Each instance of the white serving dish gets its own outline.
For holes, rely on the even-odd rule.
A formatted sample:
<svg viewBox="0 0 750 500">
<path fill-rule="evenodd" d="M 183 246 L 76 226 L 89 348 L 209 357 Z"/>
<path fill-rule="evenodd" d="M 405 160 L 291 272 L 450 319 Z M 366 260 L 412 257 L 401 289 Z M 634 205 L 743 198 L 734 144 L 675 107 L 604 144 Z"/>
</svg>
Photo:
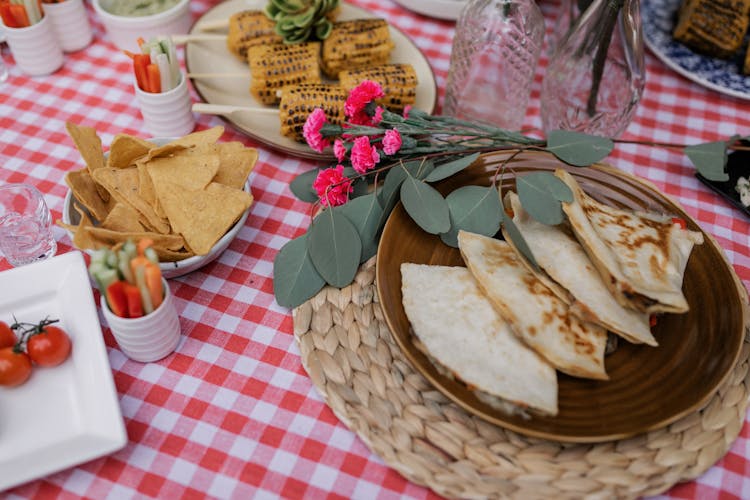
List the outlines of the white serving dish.
<svg viewBox="0 0 750 500">
<path fill-rule="evenodd" d="M 212 248 L 207 255 L 189 257 L 180 261 L 160 263 L 160 267 L 163 277 L 169 279 L 181 276 L 196 270 L 208 264 L 217 258 L 226 249 L 242 228 L 248 216 L 250 208 L 248 208 L 240 218 Z M 65 224 L 74 225 L 78 225 L 80 217 L 74 208 L 73 201 L 72 191 L 68 190 L 64 200 L 64 205 L 62 215 L 62 219 Z M 169 136 L 169 138 L 151 138 L 147 140 L 157 145 L 163 145 L 176 139 Z M 244 190 L 250 193 L 249 179 L 245 183 Z"/>
<path fill-rule="evenodd" d="M 45 318 L 60 319 L 58 325 L 68 333 L 72 342 L 71 356 L 59 366 L 48 368 L 34 367 L 28 382 L 13 388 L 0 388 L 0 491 L 4 490 L 67 468 L 117 451 L 127 444 L 127 436 L 87 272 L 82 253 L 74 251 L 32 264 L 0 272 L 0 319 L 10 324 L 14 317 L 21 322 L 37 322 Z"/>
</svg>

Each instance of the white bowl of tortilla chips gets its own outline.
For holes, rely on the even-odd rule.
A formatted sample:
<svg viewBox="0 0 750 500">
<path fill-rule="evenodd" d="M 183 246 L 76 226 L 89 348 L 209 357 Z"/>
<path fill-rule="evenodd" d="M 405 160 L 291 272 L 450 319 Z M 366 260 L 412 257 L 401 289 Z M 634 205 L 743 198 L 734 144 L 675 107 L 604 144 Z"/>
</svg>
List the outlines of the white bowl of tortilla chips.
<svg viewBox="0 0 750 500">
<path fill-rule="evenodd" d="M 223 133 L 223 127 L 216 127 L 179 138 L 154 138 L 146 140 L 124 134 L 116 135 L 107 154 L 103 153 L 101 142 L 94 129 L 68 123 L 67 128 L 86 164 L 85 168 L 67 173 L 65 180 L 70 189 L 66 196 L 61 226 L 69 231 L 75 247 L 85 251 L 117 247 L 128 240 L 153 239 L 164 277 L 171 278 L 187 274 L 215 260 L 229 245 L 243 227 L 253 200 L 250 190 L 248 177 L 257 159 L 257 151 L 238 142 L 217 142 Z"/>
</svg>

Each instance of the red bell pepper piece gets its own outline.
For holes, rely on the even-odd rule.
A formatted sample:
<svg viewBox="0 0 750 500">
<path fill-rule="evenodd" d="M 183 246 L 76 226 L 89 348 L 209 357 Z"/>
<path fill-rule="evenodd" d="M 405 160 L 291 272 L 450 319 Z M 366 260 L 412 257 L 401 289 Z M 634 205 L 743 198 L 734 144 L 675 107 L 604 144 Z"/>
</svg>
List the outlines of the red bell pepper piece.
<svg viewBox="0 0 750 500">
<path fill-rule="evenodd" d="M 125 290 L 126 282 L 120 280 L 112 283 L 107 287 L 105 295 L 110 309 L 115 315 L 125 318 L 129 317 L 128 314 L 128 305 Z"/>
<path fill-rule="evenodd" d="M 674 225 L 675 224 L 679 225 L 681 229 L 687 229 L 687 222 L 683 219 L 679 217 L 672 217 L 672 221 Z"/>
<path fill-rule="evenodd" d="M 0 3 L 0 16 L 4 25 L 8 27 L 15 28 L 19 28 L 16 24 L 15 18 L 8 3 Z"/>
<path fill-rule="evenodd" d="M 143 316 L 143 308 L 141 296 L 139 288 L 135 285 L 124 281 L 124 293 L 126 298 L 128 315 L 129 318 L 137 318 Z"/>
</svg>

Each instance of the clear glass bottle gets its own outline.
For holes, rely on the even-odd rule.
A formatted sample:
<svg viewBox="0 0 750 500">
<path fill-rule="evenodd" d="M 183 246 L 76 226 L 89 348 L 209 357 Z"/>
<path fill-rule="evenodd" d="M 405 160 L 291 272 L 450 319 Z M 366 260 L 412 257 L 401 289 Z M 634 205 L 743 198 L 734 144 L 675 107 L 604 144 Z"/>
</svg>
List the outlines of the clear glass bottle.
<svg viewBox="0 0 750 500">
<path fill-rule="evenodd" d="M 469 0 L 457 20 L 455 37 L 453 43 L 443 109 L 444 114 L 458 118 L 485 123 L 509 130 L 519 130 L 524 118 L 534 75 L 537 68 L 545 30 L 543 14 L 533 0 Z"/>
<path fill-rule="evenodd" d="M 545 73 L 540 100 L 542 124 L 545 131 L 558 129 L 571 130 L 608 137 L 617 137 L 627 128 L 640 100 L 645 83 L 645 66 L 641 20 L 638 0 L 594 0 L 557 44 Z"/>
</svg>

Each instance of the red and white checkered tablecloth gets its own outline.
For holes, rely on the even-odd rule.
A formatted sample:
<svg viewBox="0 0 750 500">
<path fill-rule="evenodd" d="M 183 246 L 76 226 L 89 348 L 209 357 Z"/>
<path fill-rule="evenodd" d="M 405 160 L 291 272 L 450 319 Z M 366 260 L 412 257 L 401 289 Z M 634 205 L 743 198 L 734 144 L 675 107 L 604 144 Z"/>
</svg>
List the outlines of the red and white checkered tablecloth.
<svg viewBox="0 0 750 500">
<path fill-rule="evenodd" d="M 413 484 L 383 464 L 332 412 L 317 393 L 301 364 L 293 336 L 291 312 L 275 303 L 272 288 L 272 264 L 279 247 L 307 229 L 309 206 L 293 197 L 287 183 L 315 164 L 276 153 L 227 127 L 224 140 L 237 140 L 260 149 L 260 159 L 251 177 L 255 203 L 241 232 L 215 263 L 171 282 L 185 338 L 176 353 L 157 363 L 141 364 L 124 357 L 107 328 L 103 332 L 129 440 L 121 451 L 6 491 L 9 497 L 119 498 L 149 496 L 164 498 L 195 497 L 248 497 L 434 498 L 429 490 Z M 10 67 L 10 79 L 0 86 L 0 182 L 30 182 L 42 190 L 55 218 L 60 218 L 66 191 L 64 173 L 84 166 L 63 125 L 69 120 L 96 128 L 106 146 L 120 132 L 143 135 L 143 123 L 135 101 L 128 61 L 110 42 L 89 4 L 88 11 L 95 33 L 95 42 L 83 51 L 67 55 L 63 69 L 47 77 L 27 78 L 16 68 L 6 45 L 1 55 Z M 626 138 L 690 144 L 750 134 L 750 102 L 714 93 L 674 73 L 649 53 L 646 91 Z M 688 160 L 680 153 L 636 145 L 618 146 L 608 161 L 623 170 L 648 179 L 680 203 L 724 249 L 746 287 L 750 281 L 750 221 L 697 181 Z M 389 0 L 351 0 L 358 5 L 384 17 L 408 35 L 425 54 L 433 68 L 442 97 L 455 25 L 418 15 Z M 669 490 L 665 498 L 750 498 L 750 426 L 746 426 L 728 454 L 702 477 Z M 540 71 L 534 84 L 527 125 L 539 127 Z M 60 252 L 72 251 L 71 240 L 64 230 L 55 228 Z M 550 31 L 556 0 L 540 0 Z M 191 8 L 196 18 L 213 5 L 207 0 L 193 0 Z M 216 117 L 198 116 L 200 129 L 223 123 Z M 10 267 L 0 259 L 0 271 Z"/>
</svg>

